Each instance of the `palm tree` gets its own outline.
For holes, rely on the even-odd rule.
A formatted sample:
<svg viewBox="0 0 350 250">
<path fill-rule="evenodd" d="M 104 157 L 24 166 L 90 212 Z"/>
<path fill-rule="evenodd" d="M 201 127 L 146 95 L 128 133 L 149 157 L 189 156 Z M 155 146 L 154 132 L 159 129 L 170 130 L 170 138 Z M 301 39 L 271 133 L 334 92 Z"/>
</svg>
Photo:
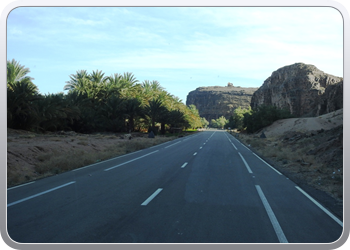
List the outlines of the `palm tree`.
<svg viewBox="0 0 350 250">
<path fill-rule="evenodd" d="M 144 80 L 141 84 L 141 97 L 142 105 L 145 106 L 152 99 L 152 95 L 151 82 L 148 80 Z"/>
<path fill-rule="evenodd" d="M 79 89 L 79 82 L 83 79 L 91 80 L 90 79 L 89 75 L 86 70 L 79 70 L 75 73 L 77 74 L 72 74 L 68 77 L 70 77 L 70 80 L 65 82 L 68 83 L 64 86 L 64 90 L 70 90 Z"/>
<path fill-rule="evenodd" d="M 122 97 L 127 98 L 136 97 L 136 95 L 138 88 L 137 83 L 139 82 L 133 74 L 129 72 L 125 72 L 121 78 L 122 86 L 120 93 Z"/>
<path fill-rule="evenodd" d="M 165 135 L 165 125 L 169 123 L 170 118 L 169 114 L 169 111 L 164 105 L 160 112 L 159 119 L 160 124 L 161 122 L 161 134 Z"/>
<path fill-rule="evenodd" d="M 122 79 L 122 80 L 130 83 L 131 85 L 131 86 L 137 83 L 138 82 L 139 82 L 133 74 L 129 72 L 127 72 L 123 74 Z"/>
<path fill-rule="evenodd" d="M 94 130 L 96 121 L 94 120 L 98 114 L 95 106 L 91 99 L 88 97 L 87 93 L 80 93 L 76 91 L 70 91 L 65 97 L 65 105 L 73 110 L 74 115 L 67 117 L 67 127 L 77 132 L 89 132 Z"/>
<path fill-rule="evenodd" d="M 169 108 L 172 110 L 179 109 L 180 106 L 185 106 L 182 102 L 182 100 L 178 97 L 170 94 L 169 93 L 167 97 L 169 100 Z"/>
<path fill-rule="evenodd" d="M 106 89 L 106 83 L 109 77 L 105 77 L 103 72 L 98 70 L 94 71 L 89 75 L 86 70 L 80 70 L 75 74 L 70 74 L 70 80 L 65 83 L 68 83 L 64 86 L 64 90 L 74 91 L 78 91 L 78 93 L 86 93 L 89 97 L 95 101 L 99 101 L 104 98 L 105 98 L 106 94 L 105 95 Z"/>
<path fill-rule="evenodd" d="M 155 126 L 156 122 L 160 122 L 162 115 L 164 115 L 165 111 L 166 108 L 163 105 L 161 100 L 157 99 L 153 99 L 153 100 L 149 102 L 149 103 L 144 109 L 145 114 L 149 119 L 151 123 L 151 128 L 155 134 Z"/>
<path fill-rule="evenodd" d="M 160 94 L 165 91 L 163 87 L 161 87 L 159 82 L 155 80 L 151 81 L 147 80 L 144 80 L 141 84 L 143 100 L 142 100 L 144 104 L 147 103 L 151 100 L 157 98 L 159 98 Z"/>
<path fill-rule="evenodd" d="M 101 124 L 99 124 L 99 127 L 104 130 L 115 132 L 120 131 L 124 125 L 125 111 L 125 105 L 124 100 L 116 96 L 111 96 L 106 102 L 102 103 L 99 113 L 101 118 Z"/>
<path fill-rule="evenodd" d="M 120 89 L 123 88 L 121 78 L 122 80 L 122 75 L 118 74 L 119 73 L 114 73 L 114 74 L 108 77 L 107 78 L 105 84 L 105 88 L 107 93 L 111 94 L 115 94 L 120 95 Z"/>
<path fill-rule="evenodd" d="M 143 114 L 141 106 L 141 102 L 136 98 L 130 98 L 132 99 L 128 99 L 124 102 L 125 104 L 125 113 L 126 117 L 128 120 L 128 131 L 130 131 L 130 132 L 134 130 L 135 119 L 138 117 L 142 116 Z"/>
<path fill-rule="evenodd" d="M 11 86 L 12 85 L 25 79 L 26 79 L 27 84 L 29 79 L 30 82 L 34 79 L 26 75 L 30 72 L 29 68 L 25 68 L 25 66 L 18 64 L 20 63 L 13 59 L 10 62 L 8 59 L 7 64 L 7 84 Z"/>
<path fill-rule="evenodd" d="M 38 111 L 37 101 L 42 98 L 38 93 L 37 87 L 31 82 L 30 78 L 23 78 L 14 84 L 8 84 L 11 86 L 7 88 L 7 123 L 8 127 L 16 129 L 26 129 L 31 130 L 37 128 L 40 117 Z"/>
<path fill-rule="evenodd" d="M 39 113 L 41 117 L 41 120 L 39 126 L 44 131 L 50 130 L 51 131 L 70 129 L 70 125 L 74 122 L 73 121 L 80 118 L 80 111 L 78 105 L 71 105 L 70 100 L 67 96 L 62 93 L 56 94 L 50 94 L 43 97 L 45 98 L 40 99 L 37 104 Z"/>
<path fill-rule="evenodd" d="M 179 110 L 173 110 L 169 112 L 169 125 L 170 123 L 172 127 L 186 127 L 188 126 L 188 122 L 186 120 L 184 113 Z"/>
<path fill-rule="evenodd" d="M 124 73 L 124 75 L 123 75 L 116 73 L 115 74 L 110 76 L 111 77 L 107 77 L 106 89 L 111 92 L 116 94 L 123 98 L 124 98 L 130 95 L 127 93 L 129 93 L 133 86 L 133 81 L 135 80 L 130 81 L 128 80 L 132 79 L 132 75 Z"/>
<path fill-rule="evenodd" d="M 95 70 L 97 71 L 93 71 L 89 76 L 89 78 L 90 80 L 98 85 L 103 84 L 107 81 L 108 77 L 106 77 L 105 78 L 104 73 L 101 72 L 103 71 Z"/>
</svg>

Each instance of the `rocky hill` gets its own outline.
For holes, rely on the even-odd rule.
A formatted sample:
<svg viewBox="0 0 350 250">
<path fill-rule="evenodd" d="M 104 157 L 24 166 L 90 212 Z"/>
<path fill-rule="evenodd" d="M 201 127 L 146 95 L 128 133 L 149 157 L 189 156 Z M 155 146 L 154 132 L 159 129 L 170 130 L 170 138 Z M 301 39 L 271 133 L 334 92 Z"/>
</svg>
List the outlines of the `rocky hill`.
<svg viewBox="0 0 350 250">
<path fill-rule="evenodd" d="M 223 115 L 227 120 L 231 116 L 234 109 L 240 106 L 243 108 L 249 108 L 251 100 L 253 93 L 259 88 L 245 88 L 237 86 L 233 86 L 230 82 L 226 87 L 217 86 L 209 87 L 200 87 L 195 90 L 190 92 L 187 97 L 186 105 L 194 104 L 197 108 L 201 117 L 205 117 L 209 121 L 212 119 L 216 119 Z"/>
<path fill-rule="evenodd" d="M 343 79 L 323 72 L 314 66 L 301 63 L 297 63 L 295 64 L 283 67 L 275 71 L 265 80 L 263 84 L 253 95 L 251 101 L 251 107 L 254 108 L 261 105 L 274 105 L 281 108 L 287 108 L 293 114 L 298 117 L 308 117 L 321 115 L 327 113 L 343 108 Z"/>
</svg>

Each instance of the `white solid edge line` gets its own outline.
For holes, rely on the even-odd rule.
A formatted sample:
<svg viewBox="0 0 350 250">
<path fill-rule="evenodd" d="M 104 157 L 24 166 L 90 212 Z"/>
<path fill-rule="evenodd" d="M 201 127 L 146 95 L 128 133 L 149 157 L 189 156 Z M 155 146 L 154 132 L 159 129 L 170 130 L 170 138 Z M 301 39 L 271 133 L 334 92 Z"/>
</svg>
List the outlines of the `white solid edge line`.
<svg viewBox="0 0 350 250">
<path fill-rule="evenodd" d="M 230 142 L 231 144 L 232 142 L 229 137 L 228 137 L 226 133 L 225 134 L 225 135 Z"/>
<path fill-rule="evenodd" d="M 145 206 L 152 200 L 163 190 L 162 188 L 158 188 L 154 193 L 141 204 L 141 206 Z"/>
<path fill-rule="evenodd" d="M 126 154 L 119 156 L 106 160 L 92 164 L 79 168 L 71 170 L 73 171 L 77 171 L 87 168 L 103 163 L 118 159 L 124 157 L 129 156 L 136 153 L 143 151 L 143 149 L 140 150 Z M 162 145 L 167 143 L 172 142 L 172 141 L 173 140 L 169 141 L 159 144 L 152 146 L 146 149 L 148 149 L 153 148 L 158 146 L 162 146 Z"/>
<path fill-rule="evenodd" d="M 11 203 L 6 206 L 8 207 L 25 201 L 39 196 L 53 191 L 64 187 L 72 184 L 76 182 L 74 181 L 67 183 L 62 185 L 48 190 L 34 195 L 28 197 Z"/>
<path fill-rule="evenodd" d="M 237 139 L 233 136 L 231 134 L 232 137 L 244 147 L 250 151 L 252 151 Z"/>
<path fill-rule="evenodd" d="M 186 162 L 180 167 L 183 168 L 189 163 Z"/>
<path fill-rule="evenodd" d="M 343 227 L 343 222 L 339 220 L 339 219 L 326 209 L 319 203 L 298 186 L 295 186 L 298 190 L 308 198 L 316 205 L 328 215 L 341 226 Z"/>
<path fill-rule="evenodd" d="M 15 186 L 7 189 L 7 191 L 13 189 L 21 187 L 27 185 L 35 183 L 35 181 L 27 183 L 21 185 Z"/>
<path fill-rule="evenodd" d="M 123 155 L 119 156 L 106 160 L 92 164 L 79 168 L 72 170 L 73 171 L 77 171 L 87 168 L 103 163 L 118 159 L 124 157 L 129 156 L 136 153 L 140 152 L 143 150 L 140 150 L 133 152 Z"/>
<path fill-rule="evenodd" d="M 154 151 L 150 153 L 144 155 L 133 159 L 123 163 L 117 165 L 106 169 L 103 171 L 108 171 L 110 170 L 126 164 L 142 158 L 154 153 L 158 152 L 160 150 L 155 150 L 157 151 Z"/>
<path fill-rule="evenodd" d="M 168 148 L 175 145 L 176 144 L 180 143 L 182 141 L 179 141 L 177 142 L 165 147 L 166 148 Z"/>
<path fill-rule="evenodd" d="M 277 170 L 274 168 L 269 164 L 257 155 L 254 153 L 253 154 L 262 161 L 268 166 L 280 175 L 282 175 L 282 173 L 281 173 Z"/>
<path fill-rule="evenodd" d="M 250 151 L 251 151 L 250 148 L 247 148 L 246 145 L 245 145 L 241 142 L 238 143 L 242 144 L 242 146 L 249 150 Z"/>
<path fill-rule="evenodd" d="M 266 198 L 262 190 L 259 185 L 255 185 L 256 188 L 261 200 L 262 201 L 266 211 L 274 229 L 277 236 L 281 244 L 282 243 L 288 243 L 288 242 L 278 221 L 275 215 Z"/>
<path fill-rule="evenodd" d="M 242 155 L 241 156 L 240 152 L 238 152 L 247 169 L 249 173 L 253 173 L 249 166 Z"/>
</svg>

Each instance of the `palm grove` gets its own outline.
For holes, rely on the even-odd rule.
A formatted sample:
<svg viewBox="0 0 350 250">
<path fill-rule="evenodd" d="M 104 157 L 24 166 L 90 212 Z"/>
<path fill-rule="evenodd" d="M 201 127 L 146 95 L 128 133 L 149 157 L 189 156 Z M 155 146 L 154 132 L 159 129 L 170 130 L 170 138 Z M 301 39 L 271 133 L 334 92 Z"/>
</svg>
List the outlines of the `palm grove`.
<svg viewBox="0 0 350 250">
<path fill-rule="evenodd" d="M 139 82 L 132 73 L 114 74 L 108 77 L 101 71 L 97 70 L 90 73 L 85 70 L 80 70 L 69 76 L 70 80 L 65 83 L 64 90 L 68 90 L 67 94 L 62 93 L 41 95 L 32 78 L 28 76 L 30 70 L 13 59 L 7 62 L 7 124 L 9 128 L 43 132 L 50 131 L 71 130 L 82 133 L 103 132 L 153 131 L 157 133 L 159 129 L 163 135 L 170 128 L 186 129 L 202 127 L 203 120 L 199 116 L 198 111 L 194 105 L 187 106 L 178 98 L 168 93 L 156 80 Z"/>
</svg>

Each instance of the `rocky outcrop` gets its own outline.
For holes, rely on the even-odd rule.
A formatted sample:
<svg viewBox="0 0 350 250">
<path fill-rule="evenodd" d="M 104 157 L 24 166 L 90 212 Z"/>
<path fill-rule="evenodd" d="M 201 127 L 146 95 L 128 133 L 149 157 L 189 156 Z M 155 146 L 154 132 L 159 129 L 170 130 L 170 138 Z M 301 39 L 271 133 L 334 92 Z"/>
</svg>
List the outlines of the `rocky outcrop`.
<svg viewBox="0 0 350 250">
<path fill-rule="evenodd" d="M 253 95 L 251 101 L 251 107 L 255 108 L 262 105 L 274 105 L 281 108 L 287 108 L 293 114 L 298 117 L 316 116 L 331 112 L 338 109 L 343 108 L 343 79 L 323 72 L 314 66 L 301 63 L 298 63 L 283 67 L 273 72 L 270 77 L 265 80 L 263 84 Z"/>
<path fill-rule="evenodd" d="M 316 113 L 316 117 L 317 116 L 335 111 L 343 108 L 343 81 L 342 81 L 333 85 L 329 85 L 326 89 L 324 94 L 320 96 L 319 95 L 318 105 Z"/>
<path fill-rule="evenodd" d="M 226 87 L 217 86 L 209 87 L 200 87 L 195 90 L 190 92 L 187 97 L 186 105 L 195 105 L 198 110 L 201 117 L 205 117 L 209 121 L 212 119 L 216 119 L 223 116 L 227 119 L 232 115 L 233 110 L 239 107 L 245 108 L 249 108 L 251 100 L 253 93 L 259 88 L 245 88 L 237 86 L 233 86 L 230 82 Z"/>
</svg>

